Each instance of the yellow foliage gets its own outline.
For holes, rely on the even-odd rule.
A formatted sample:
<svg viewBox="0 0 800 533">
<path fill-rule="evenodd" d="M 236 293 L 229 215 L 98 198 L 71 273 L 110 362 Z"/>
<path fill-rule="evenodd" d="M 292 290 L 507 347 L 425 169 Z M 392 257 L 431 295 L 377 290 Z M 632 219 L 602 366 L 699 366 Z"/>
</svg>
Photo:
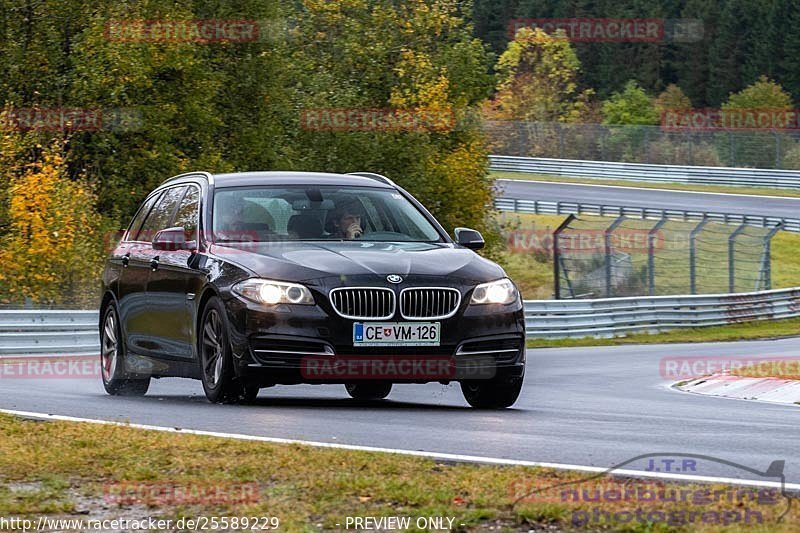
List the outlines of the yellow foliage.
<svg viewBox="0 0 800 533">
<path fill-rule="evenodd" d="M 27 166 L 21 176 L 13 178 L 8 189 L 8 223 L 5 233 L 0 240 L 0 300 L 17 303 L 29 298 L 38 303 L 61 303 L 66 299 L 75 298 L 76 291 L 97 280 L 100 251 L 97 243 L 101 240 L 99 235 L 100 217 L 94 209 L 95 196 L 86 184 L 68 179 L 66 172 L 66 164 L 57 144 L 45 149 L 38 161 Z"/>
<path fill-rule="evenodd" d="M 486 186 L 490 179 L 486 174 L 487 154 L 484 144 L 477 138 L 460 144 L 442 157 L 431 158 L 427 163 L 429 169 L 429 176 L 440 178 L 428 180 L 430 184 L 434 184 L 435 190 L 427 196 L 436 198 L 439 204 L 436 209 L 440 222 L 449 230 L 457 226 L 466 226 L 484 230 L 486 223 L 486 209 L 476 211 L 475 206 L 487 206 L 492 204 L 491 189 Z"/>
</svg>

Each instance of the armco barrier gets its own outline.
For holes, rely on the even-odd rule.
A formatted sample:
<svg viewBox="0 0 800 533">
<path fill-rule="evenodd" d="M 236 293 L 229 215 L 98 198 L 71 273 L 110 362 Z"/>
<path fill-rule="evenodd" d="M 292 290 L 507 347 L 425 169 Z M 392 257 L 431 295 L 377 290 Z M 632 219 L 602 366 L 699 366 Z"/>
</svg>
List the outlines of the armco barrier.
<svg viewBox="0 0 800 533">
<path fill-rule="evenodd" d="M 678 183 L 704 185 L 721 185 L 795 189 L 800 187 L 800 171 L 745 168 L 663 165 L 598 161 L 571 160 L 493 155 L 490 158 L 490 170 L 502 171 L 526 172 L 552 176 L 626 180 L 657 183 Z"/>
<path fill-rule="evenodd" d="M 57 355 L 66 354 L 99 354 L 100 349 L 98 327 L 99 315 L 98 311 L 52 310 L 0 310 L 0 355 L 47 354 Z"/>
<path fill-rule="evenodd" d="M 631 297 L 622 298 L 559 300 L 530 300 L 524 302 L 527 338 L 554 338 L 605 337 L 622 336 L 635 333 L 653 333 L 673 329 L 732 324 L 753 321 L 800 317 L 800 287 L 748 293 L 684 296 Z M 47 354 L 99 354 L 99 342 L 97 329 L 98 311 L 26 311 L 0 311 L 0 355 Z"/>
<path fill-rule="evenodd" d="M 800 287 L 748 293 L 683 296 L 632 297 L 585 300 L 540 300 L 524 302 L 527 338 L 565 338 L 622 336 L 634 333 L 653 333 L 674 329 L 733 324 L 743 322 L 800 317 Z"/>
<path fill-rule="evenodd" d="M 699 221 L 705 218 L 711 221 L 729 224 L 744 224 L 760 227 L 772 227 L 782 224 L 782 229 L 786 231 L 800 232 L 800 219 L 751 215 L 746 215 L 701 211 L 690 211 L 670 209 L 646 208 L 572 202 L 559 202 L 517 199 L 506 197 L 499 197 L 494 200 L 495 208 L 501 211 L 509 211 L 532 214 L 579 214 L 615 217 L 624 216 L 645 219 L 659 219 L 663 218 L 686 221 L 691 220 Z"/>
</svg>

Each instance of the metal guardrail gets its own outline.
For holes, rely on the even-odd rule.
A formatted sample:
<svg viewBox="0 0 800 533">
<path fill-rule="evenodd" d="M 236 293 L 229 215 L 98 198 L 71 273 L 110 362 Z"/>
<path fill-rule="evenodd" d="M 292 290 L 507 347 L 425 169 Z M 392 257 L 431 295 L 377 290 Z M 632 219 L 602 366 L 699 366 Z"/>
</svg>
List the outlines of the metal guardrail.
<svg viewBox="0 0 800 533">
<path fill-rule="evenodd" d="M 629 297 L 622 298 L 559 300 L 529 300 L 524 303 L 527 338 L 549 338 L 612 337 L 638 333 L 654 333 L 675 329 L 722 325 L 753 321 L 800 317 L 800 287 L 748 293 L 684 296 Z M 56 311 L 26 310 L 21 311 L 0 311 L 0 356 L 44 354 L 55 355 L 74 354 L 99 354 L 98 311 Z"/>
<path fill-rule="evenodd" d="M 728 224 L 745 224 L 758 227 L 773 227 L 783 223 L 782 229 L 787 231 L 800 232 L 800 218 L 796 219 L 699 211 L 689 211 L 669 209 L 647 208 L 571 202 L 552 202 L 501 197 L 495 199 L 495 208 L 501 211 L 510 211 L 533 214 L 579 214 L 617 217 L 622 216 L 645 219 L 660 219 L 665 218 L 674 220 L 691 221 L 707 220 Z"/>
<path fill-rule="evenodd" d="M 99 311 L 53 310 L 0 310 L 0 356 L 9 355 L 48 354 L 54 355 L 73 354 L 99 354 L 100 346 L 98 329 Z"/>
<path fill-rule="evenodd" d="M 720 185 L 796 189 L 800 187 L 800 171 L 747 168 L 666 165 L 557 159 L 490 155 L 490 170 L 502 171 L 526 172 L 552 176 L 626 180 L 659 183 L 676 183 L 706 185 Z"/>
<path fill-rule="evenodd" d="M 622 336 L 634 333 L 653 333 L 674 329 L 733 324 L 743 322 L 800 317 L 800 287 L 748 293 L 684 296 L 633 297 L 586 300 L 540 300 L 524 302 L 527 338 L 565 338 Z"/>
</svg>

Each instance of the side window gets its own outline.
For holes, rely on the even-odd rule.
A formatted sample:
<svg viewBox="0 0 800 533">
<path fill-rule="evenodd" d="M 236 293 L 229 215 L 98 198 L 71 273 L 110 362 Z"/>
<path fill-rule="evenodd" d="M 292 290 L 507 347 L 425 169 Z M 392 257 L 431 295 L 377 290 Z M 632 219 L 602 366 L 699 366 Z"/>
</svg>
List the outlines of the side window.
<svg viewBox="0 0 800 533">
<path fill-rule="evenodd" d="M 136 240 L 151 242 L 155 237 L 157 232 L 168 227 L 186 187 L 176 187 L 166 190 L 157 204 L 151 211 L 146 219 Z"/>
<path fill-rule="evenodd" d="M 192 240 L 198 241 L 197 231 L 198 227 L 199 207 L 199 191 L 197 187 L 190 185 L 178 208 L 173 226 L 180 227 L 184 227 L 187 241 Z"/>
<path fill-rule="evenodd" d="M 161 194 L 156 194 L 147 199 L 135 216 L 128 229 L 127 240 L 130 241 L 137 241 L 137 236 L 144 220 L 157 200 L 160 198 Z"/>
</svg>

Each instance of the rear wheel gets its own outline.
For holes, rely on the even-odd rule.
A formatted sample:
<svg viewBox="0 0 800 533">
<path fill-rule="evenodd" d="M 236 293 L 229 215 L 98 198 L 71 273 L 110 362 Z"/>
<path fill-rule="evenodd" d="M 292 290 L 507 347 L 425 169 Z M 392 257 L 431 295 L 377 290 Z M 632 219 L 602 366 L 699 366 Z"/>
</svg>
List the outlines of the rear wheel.
<svg viewBox="0 0 800 533">
<path fill-rule="evenodd" d="M 254 399 L 258 392 L 258 388 L 247 387 L 236 377 L 233 365 L 233 358 L 229 338 L 224 306 L 219 298 L 213 296 L 205 306 L 200 323 L 199 338 L 199 350 L 201 369 L 201 378 L 206 397 L 213 403 L 235 403 Z"/>
<path fill-rule="evenodd" d="M 144 378 L 130 379 L 126 376 L 125 367 L 125 351 L 116 305 L 112 302 L 106 307 L 103 317 L 102 325 L 100 329 L 101 349 L 101 375 L 104 387 L 107 393 L 111 395 L 128 396 L 144 396 L 149 389 L 150 381 L 149 377 Z"/>
<path fill-rule="evenodd" d="M 509 407 L 515 403 L 519 396 L 521 391 L 523 380 L 522 376 L 513 378 L 467 381 L 461 383 L 462 392 L 467 402 L 474 408 L 489 409 L 499 409 Z"/>
<path fill-rule="evenodd" d="M 390 394 L 392 387 L 392 383 L 380 382 L 360 382 L 346 384 L 345 387 L 348 393 L 352 398 L 360 400 L 377 400 L 386 398 Z"/>
</svg>

